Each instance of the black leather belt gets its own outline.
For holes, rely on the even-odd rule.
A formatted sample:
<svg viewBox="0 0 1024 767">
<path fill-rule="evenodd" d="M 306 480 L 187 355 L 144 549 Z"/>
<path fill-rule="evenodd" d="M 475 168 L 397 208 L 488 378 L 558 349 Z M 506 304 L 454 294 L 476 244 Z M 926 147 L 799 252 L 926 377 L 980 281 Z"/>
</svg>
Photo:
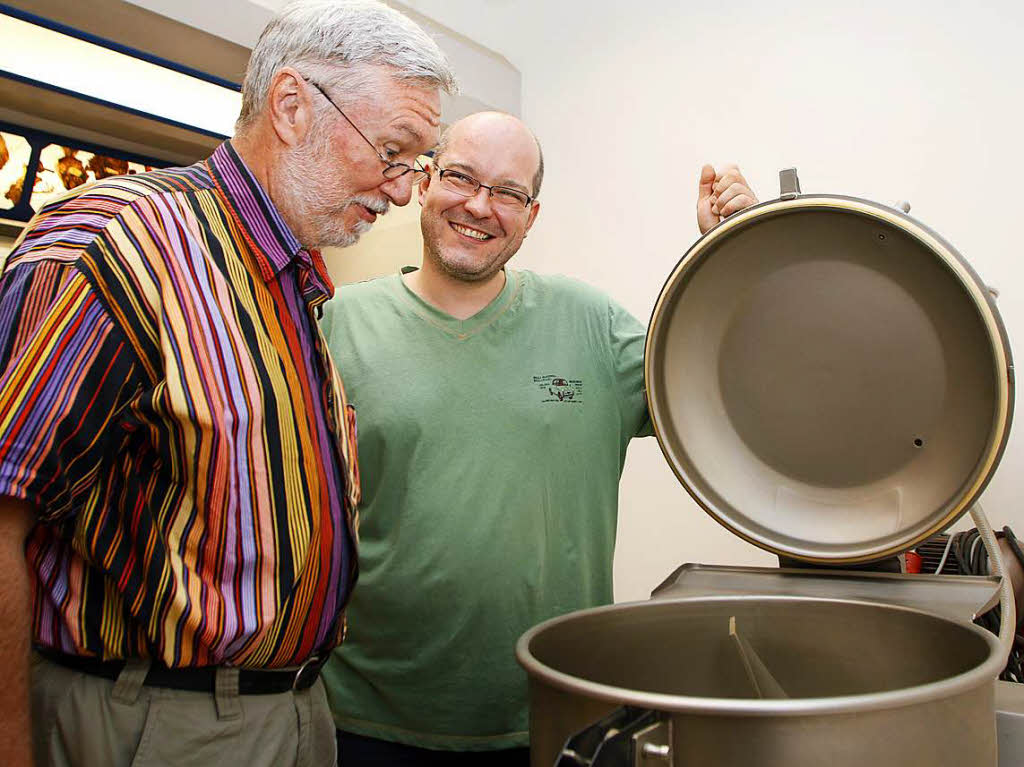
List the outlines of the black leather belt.
<svg viewBox="0 0 1024 767">
<path fill-rule="evenodd" d="M 313 685 L 330 654 L 326 652 L 313 656 L 296 669 L 239 669 L 239 693 L 243 695 L 276 694 L 294 690 L 299 691 L 307 689 Z M 149 686 L 199 692 L 214 693 L 217 666 L 170 668 L 153 660 L 146 676 L 144 684 Z M 116 680 L 125 666 L 125 660 L 102 661 L 97 659 L 67 654 L 47 648 L 38 646 L 34 649 L 45 659 L 69 669 L 112 680 Z"/>
</svg>

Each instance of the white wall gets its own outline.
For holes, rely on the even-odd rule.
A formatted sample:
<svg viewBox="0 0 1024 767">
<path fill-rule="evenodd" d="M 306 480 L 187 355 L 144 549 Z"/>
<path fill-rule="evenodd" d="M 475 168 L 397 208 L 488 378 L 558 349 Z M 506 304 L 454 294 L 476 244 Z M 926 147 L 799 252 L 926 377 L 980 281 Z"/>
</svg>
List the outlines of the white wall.
<svg viewBox="0 0 1024 767">
<path fill-rule="evenodd" d="M 776 2 L 689 3 L 665 0 L 626 4 L 606 1 L 407 0 L 408 5 L 506 56 L 523 74 L 523 114 L 545 145 L 547 168 L 541 217 L 516 260 L 520 266 L 578 276 L 606 290 L 645 320 L 667 273 L 697 234 L 693 218 L 697 169 L 702 162 L 739 161 L 763 199 L 777 195 L 777 169 L 798 166 L 804 191 L 849 194 L 884 201 L 909 199 L 915 215 L 954 243 L 989 283 L 1001 289 L 1000 307 L 1018 359 L 1024 359 L 1024 289 L 1018 189 L 1024 173 L 1022 97 L 1024 6 L 1008 2 Z M 622 484 L 620 536 L 616 562 L 617 599 L 641 598 L 682 561 L 770 564 L 774 558 L 728 535 L 691 503 L 666 466 L 653 439 L 634 442 Z M 982 500 L 993 522 L 1024 532 L 1024 429 L 1013 435 L 1000 469 Z"/>
</svg>

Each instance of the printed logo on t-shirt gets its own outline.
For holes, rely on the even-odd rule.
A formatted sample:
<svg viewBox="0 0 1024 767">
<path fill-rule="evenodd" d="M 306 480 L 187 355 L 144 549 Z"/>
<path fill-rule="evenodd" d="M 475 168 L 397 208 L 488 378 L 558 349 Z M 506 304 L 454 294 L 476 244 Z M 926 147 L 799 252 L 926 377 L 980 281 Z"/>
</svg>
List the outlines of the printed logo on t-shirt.
<svg viewBox="0 0 1024 767">
<path fill-rule="evenodd" d="M 583 382 L 579 379 L 568 379 L 555 375 L 533 376 L 533 382 L 542 396 L 541 402 L 548 402 L 568 404 L 583 404 Z"/>
</svg>

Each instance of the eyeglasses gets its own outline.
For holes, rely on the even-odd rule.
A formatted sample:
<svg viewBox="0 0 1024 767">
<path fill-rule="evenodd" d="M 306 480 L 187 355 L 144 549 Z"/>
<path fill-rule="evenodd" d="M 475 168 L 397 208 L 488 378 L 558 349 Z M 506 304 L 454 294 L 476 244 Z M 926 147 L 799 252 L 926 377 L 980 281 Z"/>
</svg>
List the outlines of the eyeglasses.
<svg viewBox="0 0 1024 767">
<path fill-rule="evenodd" d="M 391 180 L 401 177 L 412 172 L 412 184 L 415 185 L 422 181 L 429 174 L 417 163 L 413 166 L 399 162 L 393 162 L 384 157 L 373 143 L 362 132 L 330 97 L 321 85 L 307 77 L 303 76 L 304 80 L 318 90 L 324 97 L 362 138 L 371 148 L 377 156 L 386 166 L 381 173 L 385 178 Z"/>
<path fill-rule="evenodd" d="M 438 168 L 438 176 L 443 186 L 451 191 L 463 196 L 470 197 L 475 196 L 480 188 L 487 189 L 490 196 L 498 206 L 510 208 L 528 207 L 534 198 L 522 191 L 513 188 L 502 186 L 489 186 L 466 174 L 455 170 Z"/>
</svg>

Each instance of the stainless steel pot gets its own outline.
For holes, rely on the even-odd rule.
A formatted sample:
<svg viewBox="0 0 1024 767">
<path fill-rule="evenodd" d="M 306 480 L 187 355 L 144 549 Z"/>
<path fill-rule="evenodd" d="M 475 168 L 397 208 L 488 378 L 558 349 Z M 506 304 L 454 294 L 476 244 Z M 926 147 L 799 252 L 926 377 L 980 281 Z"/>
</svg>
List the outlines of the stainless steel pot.
<svg viewBox="0 0 1024 767">
<path fill-rule="evenodd" d="M 800 194 L 794 172 L 784 172 L 781 196 L 729 218 L 695 243 L 671 273 L 657 301 L 648 332 L 644 367 L 648 400 L 658 442 L 680 482 L 706 512 L 745 540 L 786 557 L 835 566 L 893 556 L 952 523 L 972 507 L 999 464 L 1012 420 L 1014 379 L 1008 341 L 989 289 L 947 241 L 900 210 L 857 198 Z M 680 767 L 839 767 L 927 765 L 990 767 L 996 763 L 994 684 L 1013 634 L 1004 630 L 1002 642 L 972 624 L 906 606 L 838 598 L 757 595 L 669 599 L 578 612 L 540 625 L 521 637 L 516 655 L 530 676 L 533 767 L 673 765 Z M 1012 600 L 1004 582 L 1001 595 L 1007 629 L 1012 629 Z M 999 562 L 994 539 L 985 536 L 994 561 Z"/>
<path fill-rule="evenodd" d="M 515 652 L 530 677 L 532 765 L 702 767 L 904 767 L 908 765 L 988 766 L 997 763 L 993 680 L 1005 662 L 995 637 L 973 625 L 960 623 L 913 609 L 848 600 L 736 597 L 655 601 L 599 608 L 556 618 L 533 628 L 520 639 Z M 612 728 L 594 725 L 622 706 Z"/>
</svg>

